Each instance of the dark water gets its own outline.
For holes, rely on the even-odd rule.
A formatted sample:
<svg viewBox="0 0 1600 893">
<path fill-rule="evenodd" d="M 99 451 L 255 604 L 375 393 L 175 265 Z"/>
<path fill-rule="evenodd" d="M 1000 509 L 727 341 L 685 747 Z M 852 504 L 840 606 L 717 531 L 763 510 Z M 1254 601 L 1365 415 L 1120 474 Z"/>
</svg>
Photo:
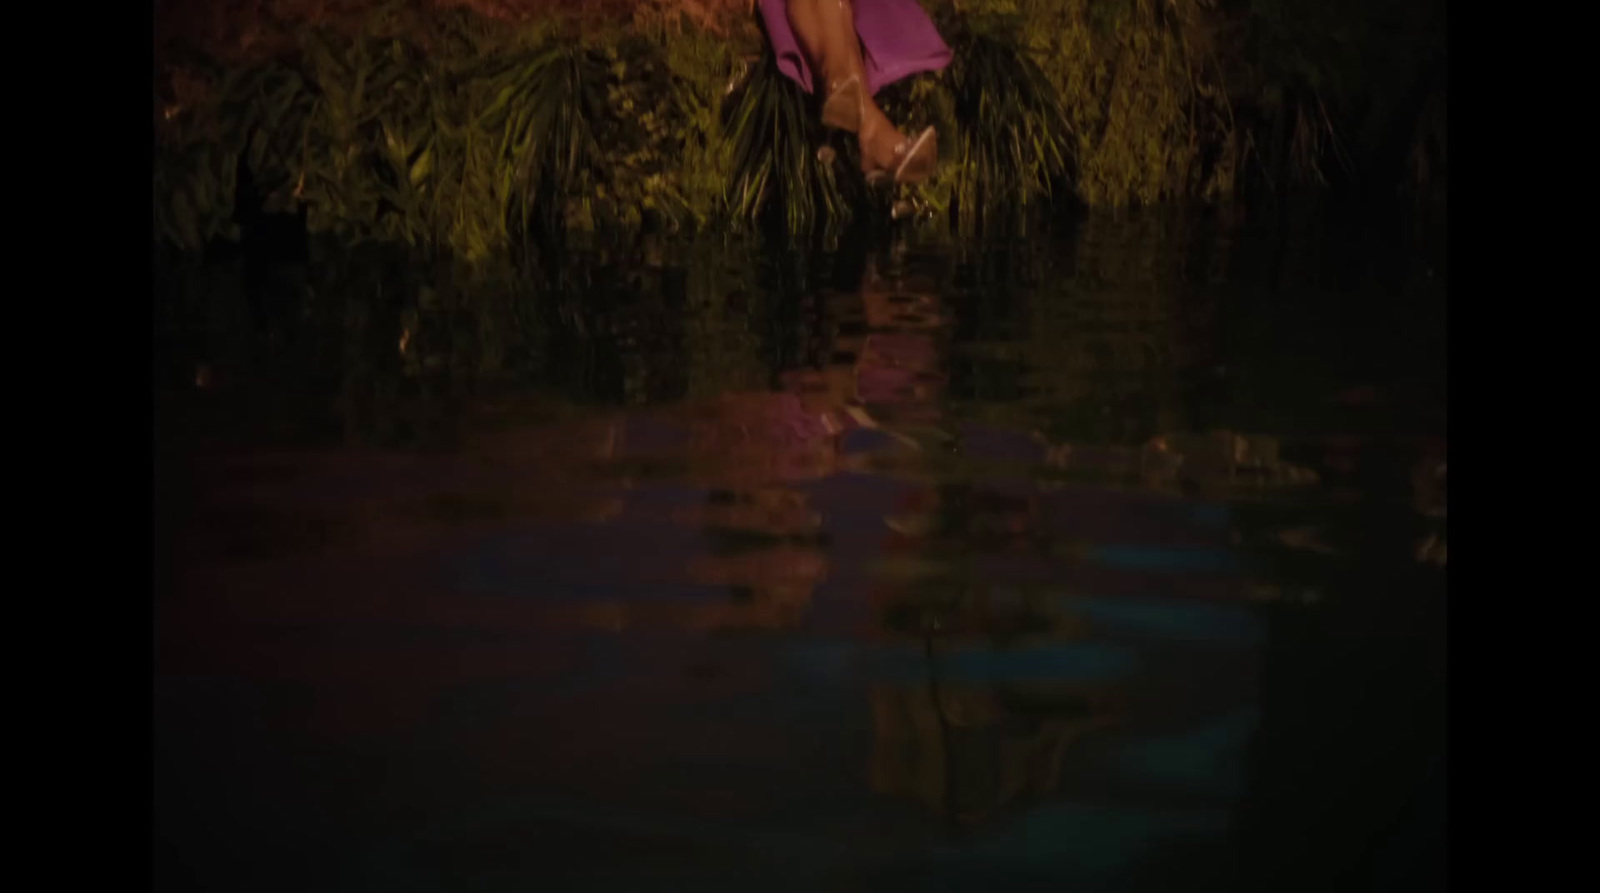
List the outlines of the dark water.
<svg viewBox="0 0 1600 893">
<path fill-rule="evenodd" d="M 1164 215 L 1100 220 L 1010 245 L 952 245 L 929 237 L 864 235 L 829 253 L 704 245 L 579 252 L 513 284 L 485 275 L 417 270 L 373 253 L 242 277 L 235 265 L 161 273 L 157 318 L 155 868 L 161 890 L 785 889 L 1412 890 L 1442 887 L 1444 816 L 1445 275 L 1435 243 L 1300 220 L 1242 224 Z"/>
</svg>

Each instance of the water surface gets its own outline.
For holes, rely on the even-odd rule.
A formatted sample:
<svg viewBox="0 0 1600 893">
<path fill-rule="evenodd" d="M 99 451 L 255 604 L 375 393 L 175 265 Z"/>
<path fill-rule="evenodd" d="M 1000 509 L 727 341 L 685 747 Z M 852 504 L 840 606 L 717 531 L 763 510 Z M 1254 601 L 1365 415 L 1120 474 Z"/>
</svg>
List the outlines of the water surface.
<svg viewBox="0 0 1600 893">
<path fill-rule="evenodd" d="M 157 326 L 156 874 L 162 886 L 205 890 L 798 889 L 1359 890 L 1427 887 L 1443 874 L 1444 276 L 1414 244 L 1152 214 L 1003 245 L 954 245 L 911 234 L 810 254 L 704 244 L 575 255 L 515 283 L 366 256 L 323 258 L 268 282 L 242 282 L 226 263 L 164 278 Z"/>
</svg>

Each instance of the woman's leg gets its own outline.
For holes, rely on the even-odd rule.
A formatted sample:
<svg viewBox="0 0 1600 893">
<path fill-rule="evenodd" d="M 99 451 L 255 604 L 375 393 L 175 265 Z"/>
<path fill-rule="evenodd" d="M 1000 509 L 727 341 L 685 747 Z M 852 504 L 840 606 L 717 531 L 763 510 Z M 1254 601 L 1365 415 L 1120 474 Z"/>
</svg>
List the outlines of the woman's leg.
<svg viewBox="0 0 1600 893">
<path fill-rule="evenodd" d="M 825 82 L 824 91 L 853 74 L 862 80 L 864 100 L 861 127 L 859 134 L 863 170 L 888 170 L 898 161 L 894 149 L 904 138 L 865 91 L 867 79 L 859 37 L 855 29 L 853 8 L 847 0 L 787 0 L 788 16 L 799 43 Z"/>
<path fill-rule="evenodd" d="M 825 90 L 854 74 L 865 80 L 864 64 L 850 12 L 843 0 L 786 0 L 787 14 L 801 47 L 825 82 Z"/>
</svg>

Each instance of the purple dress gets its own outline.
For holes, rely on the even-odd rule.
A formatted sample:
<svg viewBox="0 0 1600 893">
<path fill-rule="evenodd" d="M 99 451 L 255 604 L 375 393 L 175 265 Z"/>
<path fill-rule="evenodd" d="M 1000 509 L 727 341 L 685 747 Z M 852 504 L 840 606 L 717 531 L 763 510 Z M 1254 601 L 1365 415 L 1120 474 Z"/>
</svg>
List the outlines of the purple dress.
<svg viewBox="0 0 1600 893">
<path fill-rule="evenodd" d="M 868 92 L 874 95 L 885 85 L 917 73 L 940 70 L 950 64 L 952 53 L 917 0 L 853 0 L 854 23 L 862 44 Z M 812 92 L 816 75 L 812 72 L 787 15 L 787 0 L 760 0 L 761 11 L 781 72 L 797 82 L 808 93 Z"/>
</svg>

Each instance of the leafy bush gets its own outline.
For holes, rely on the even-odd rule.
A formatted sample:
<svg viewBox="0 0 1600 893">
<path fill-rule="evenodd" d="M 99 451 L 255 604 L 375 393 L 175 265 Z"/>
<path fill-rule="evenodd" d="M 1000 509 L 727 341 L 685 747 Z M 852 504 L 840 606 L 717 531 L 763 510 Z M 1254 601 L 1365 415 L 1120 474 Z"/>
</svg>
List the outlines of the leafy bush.
<svg viewBox="0 0 1600 893">
<path fill-rule="evenodd" d="M 438 0 L 430 4 L 336 0 L 240 0 L 202 9 L 164 0 L 158 6 L 153 207 L 156 240 L 189 251 L 232 236 L 235 170 L 242 157 L 275 211 L 305 205 L 312 230 L 352 243 L 379 241 L 476 260 L 568 233 L 773 226 L 795 235 L 818 227 L 836 232 L 869 203 L 852 142 L 823 132 L 811 98 L 779 72 L 744 1 L 689 0 L 586 4 L 561 0 Z M 964 231 L 1025 218 L 1030 209 L 1071 196 L 1092 207 L 1234 197 L 1241 185 L 1326 184 L 1331 174 L 1413 184 L 1443 198 L 1445 153 L 1442 9 L 1361 2 L 1350 10 L 1288 0 L 1017 0 L 927 0 L 956 57 L 949 69 L 891 85 L 878 99 L 908 133 L 929 122 L 940 127 L 942 168 L 907 197 Z"/>
</svg>

